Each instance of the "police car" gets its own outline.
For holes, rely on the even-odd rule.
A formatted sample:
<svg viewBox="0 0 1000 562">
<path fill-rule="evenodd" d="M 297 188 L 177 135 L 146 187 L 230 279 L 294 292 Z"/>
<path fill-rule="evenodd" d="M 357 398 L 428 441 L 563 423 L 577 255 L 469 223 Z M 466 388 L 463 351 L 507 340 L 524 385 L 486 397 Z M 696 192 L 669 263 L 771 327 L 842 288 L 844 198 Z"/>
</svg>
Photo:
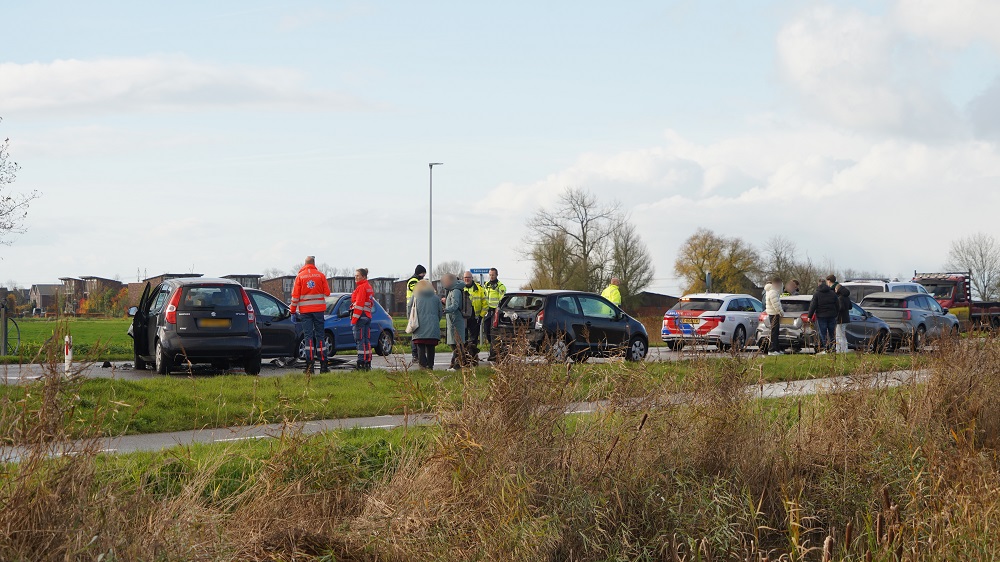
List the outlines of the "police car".
<svg viewBox="0 0 1000 562">
<path fill-rule="evenodd" d="M 760 313 L 765 310 L 762 302 L 748 294 L 708 293 L 698 293 L 682 297 L 677 304 L 664 314 L 661 333 L 662 339 L 669 348 L 677 350 L 689 343 L 715 345 L 722 349 L 734 348 L 742 351 L 756 336 Z"/>
</svg>

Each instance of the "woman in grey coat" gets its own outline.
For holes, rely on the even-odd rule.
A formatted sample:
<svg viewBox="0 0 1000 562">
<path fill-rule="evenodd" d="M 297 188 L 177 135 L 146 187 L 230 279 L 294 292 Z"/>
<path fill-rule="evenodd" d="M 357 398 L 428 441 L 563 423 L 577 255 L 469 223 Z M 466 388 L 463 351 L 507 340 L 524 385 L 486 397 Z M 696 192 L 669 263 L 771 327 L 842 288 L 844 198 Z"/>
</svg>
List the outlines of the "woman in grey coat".
<svg viewBox="0 0 1000 562">
<path fill-rule="evenodd" d="M 413 295 L 408 305 L 407 312 L 408 318 L 412 308 L 416 308 L 418 327 L 412 334 L 412 340 L 416 348 L 418 365 L 422 368 L 433 370 L 434 365 L 435 349 L 440 340 L 440 321 L 443 316 L 443 306 L 434 290 L 432 283 L 426 279 L 422 279 L 414 286 Z"/>
<path fill-rule="evenodd" d="M 465 286 L 463 281 L 451 274 L 447 274 L 442 279 L 442 283 L 447 291 L 447 296 L 444 300 L 444 311 L 447 321 L 447 342 L 453 350 L 450 369 L 460 369 L 464 363 L 464 337 L 466 329 L 466 323 L 461 311 L 462 300 Z"/>
</svg>

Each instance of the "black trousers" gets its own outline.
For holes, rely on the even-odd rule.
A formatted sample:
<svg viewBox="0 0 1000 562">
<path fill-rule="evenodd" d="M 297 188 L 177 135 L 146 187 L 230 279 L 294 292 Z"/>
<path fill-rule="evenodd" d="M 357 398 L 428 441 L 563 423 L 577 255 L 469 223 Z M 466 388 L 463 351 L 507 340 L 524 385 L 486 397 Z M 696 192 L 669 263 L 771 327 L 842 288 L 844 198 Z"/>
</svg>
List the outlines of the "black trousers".
<svg viewBox="0 0 1000 562">
<path fill-rule="evenodd" d="M 780 349 L 779 343 L 780 325 L 781 317 L 777 315 L 769 315 L 770 329 L 769 352 L 779 351 Z"/>
<path fill-rule="evenodd" d="M 434 366 L 435 352 L 435 345 L 431 344 L 413 344 L 416 349 L 418 365 L 422 368 L 433 370 Z"/>
<path fill-rule="evenodd" d="M 493 319 L 496 314 L 496 309 L 489 309 L 482 321 L 482 328 L 483 336 L 489 346 L 489 360 L 493 361 L 496 357 L 496 349 L 492 331 Z"/>
</svg>

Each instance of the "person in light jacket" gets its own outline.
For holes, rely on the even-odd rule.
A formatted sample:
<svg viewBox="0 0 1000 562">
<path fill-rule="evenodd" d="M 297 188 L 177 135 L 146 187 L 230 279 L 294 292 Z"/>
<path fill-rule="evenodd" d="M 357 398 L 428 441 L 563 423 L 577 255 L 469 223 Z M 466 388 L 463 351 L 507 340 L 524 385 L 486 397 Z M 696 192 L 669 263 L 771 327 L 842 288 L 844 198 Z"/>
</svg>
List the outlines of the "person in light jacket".
<svg viewBox="0 0 1000 562">
<path fill-rule="evenodd" d="M 408 303 L 407 312 L 408 318 L 412 309 L 416 307 L 418 327 L 412 334 L 412 342 L 416 348 L 418 365 L 422 368 L 432 370 L 434 366 L 435 349 L 440 340 L 440 321 L 443 316 L 443 305 L 434 290 L 432 283 L 426 279 L 420 279 L 414 286 L 412 297 Z"/>
<path fill-rule="evenodd" d="M 774 277 L 771 282 L 765 285 L 765 309 L 770 325 L 770 334 L 768 350 L 770 355 L 782 355 L 779 345 L 779 339 L 781 318 L 784 314 L 783 308 L 780 298 L 780 292 L 782 285 L 782 280 L 778 277 Z"/>
<path fill-rule="evenodd" d="M 448 295 L 443 299 L 444 311 L 447 322 L 447 336 L 446 340 L 453 350 L 450 369 L 455 370 L 460 369 L 464 364 L 465 351 L 464 346 L 464 340 L 466 325 L 461 309 L 465 283 L 452 274 L 446 274 L 442 279 L 442 284 Z"/>
</svg>

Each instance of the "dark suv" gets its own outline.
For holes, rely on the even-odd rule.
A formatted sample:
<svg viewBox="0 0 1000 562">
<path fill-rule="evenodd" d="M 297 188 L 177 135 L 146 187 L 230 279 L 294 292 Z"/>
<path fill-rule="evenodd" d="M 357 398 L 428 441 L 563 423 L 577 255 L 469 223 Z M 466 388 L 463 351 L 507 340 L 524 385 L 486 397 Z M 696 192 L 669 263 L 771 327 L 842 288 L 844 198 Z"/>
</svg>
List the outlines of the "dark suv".
<svg viewBox="0 0 1000 562">
<path fill-rule="evenodd" d="M 517 349 L 516 340 L 523 334 L 531 352 L 549 352 L 557 362 L 594 355 L 600 356 L 621 355 L 631 361 L 641 361 L 648 353 L 648 337 L 645 327 L 606 299 L 593 293 L 561 290 L 508 292 L 500 303 L 493 327 L 501 351 Z"/>
<path fill-rule="evenodd" d="M 133 339 L 136 370 L 145 369 L 149 362 L 154 363 L 157 373 L 168 374 L 175 365 L 193 363 L 210 363 L 219 368 L 227 368 L 231 362 L 237 362 L 249 374 L 259 374 L 261 367 L 261 338 L 252 301 L 241 285 L 226 279 L 180 278 L 168 280 L 153 288 L 147 283 L 138 306 L 128 309 L 134 321 L 127 332 Z"/>
</svg>

